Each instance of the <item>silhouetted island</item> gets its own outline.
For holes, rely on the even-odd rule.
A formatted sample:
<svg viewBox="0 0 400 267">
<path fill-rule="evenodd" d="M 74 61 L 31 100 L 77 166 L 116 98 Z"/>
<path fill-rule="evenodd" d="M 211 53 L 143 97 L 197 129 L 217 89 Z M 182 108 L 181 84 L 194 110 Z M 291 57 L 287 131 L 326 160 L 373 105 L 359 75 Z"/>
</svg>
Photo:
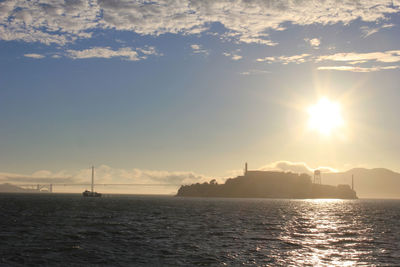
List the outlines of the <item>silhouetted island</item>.
<svg viewBox="0 0 400 267">
<path fill-rule="evenodd" d="M 248 171 L 246 165 L 244 175 L 226 180 L 225 184 L 218 184 L 215 179 L 201 184 L 200 183 L 189 185 L 182 185 L 178 191 L 177 196 L 184 197 L 220 197 L 243 198 L 292 198 L 296 199 L 319 198 L 356 199 L 357 199 L 356 192 L 348 185 L 341 185 L 335 186 L 312 183 L 311 176 L 304 174 L 300 174 L 288 172 L 266 171 Z"/>
</svg>

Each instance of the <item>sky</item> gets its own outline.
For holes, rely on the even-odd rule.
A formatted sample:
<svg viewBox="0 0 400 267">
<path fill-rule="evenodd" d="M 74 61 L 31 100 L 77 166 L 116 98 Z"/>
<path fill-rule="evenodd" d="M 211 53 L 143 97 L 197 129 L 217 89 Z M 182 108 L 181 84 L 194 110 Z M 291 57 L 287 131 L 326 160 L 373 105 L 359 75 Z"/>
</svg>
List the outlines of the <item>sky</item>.
<svg viewBox="0 0 400 267">
<path fill-rule="evenodd" d="M 234 176 L 241 172 L 245 161 L 251 169 L 268 168 L 279 169 L 282 165 L 312 169 L 324 166 L 334 170 L 346 170 L 356 167 L 382 167 L 400 171 L 400 122 L 399 118 L 400 88 L 400 0 L 346 1 L 235 0 L 217 1 L 213 0 L 95 1 L 74 0 L 66 1 L 38 0 L 28 1 L 2 0 L 0 8 L 0 182 L 87 181 L 90 177 L 90 166 L 95 165 L 99 182 L 130 183 L 163 183 L 180 184 Z M 309 127 L 310 108 L 323 98 L 339 106 L 342 123 L 327 135 Z M 330 122 L 324 115 L 321 119 Z"/>
</svg>

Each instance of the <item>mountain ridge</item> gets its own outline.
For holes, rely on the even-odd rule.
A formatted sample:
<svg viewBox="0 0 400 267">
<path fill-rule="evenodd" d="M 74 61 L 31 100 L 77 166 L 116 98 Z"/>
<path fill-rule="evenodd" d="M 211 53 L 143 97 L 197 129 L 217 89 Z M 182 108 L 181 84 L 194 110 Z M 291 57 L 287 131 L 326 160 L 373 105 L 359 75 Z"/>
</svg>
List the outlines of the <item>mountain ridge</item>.
<svg viewBox="0 0 400 267">
<path fill-rule="evenodd" d="M 357 195 L 361 198 L 400 198 L 400 173 L 394 171 L 386 168 L 353 168 L 343 172 L 329 173 L 322 173 L 322 180 L 324 184 L 334 185 L 341 184 L 351 184 L 352 175 L 354 178 L 354 188 L 357 192 Z"/>
</svg>

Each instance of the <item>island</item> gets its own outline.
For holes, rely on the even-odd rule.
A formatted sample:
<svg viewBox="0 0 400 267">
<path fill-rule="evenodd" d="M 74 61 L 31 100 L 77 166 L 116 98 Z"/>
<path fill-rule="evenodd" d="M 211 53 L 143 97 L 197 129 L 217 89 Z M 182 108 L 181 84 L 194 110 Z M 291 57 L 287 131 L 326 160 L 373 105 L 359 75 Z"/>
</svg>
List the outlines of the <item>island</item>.
<svg viewBox="0 0 400 267">
<path fill-rule="evenodd" d="M 215 179 L 208 182 L 189 185 L 182 185 L 179 189 L 176 196 L 183 197 L 214 197 L 237 198 L 277 198 L 300 199 L 313 199 L 318 198 L 341 199 L 357 199 L 356 192 L 348 185 L 341 185 L 333 186 L 312 182 L 311 176 L 307 174 L 301 174 L 289 172 L 267 171 L 248 171 L 246 166 L 244 174 L 235 178 L 230 178 L 226 180 L 224 184 L 218 184 Z"/>
</svg>

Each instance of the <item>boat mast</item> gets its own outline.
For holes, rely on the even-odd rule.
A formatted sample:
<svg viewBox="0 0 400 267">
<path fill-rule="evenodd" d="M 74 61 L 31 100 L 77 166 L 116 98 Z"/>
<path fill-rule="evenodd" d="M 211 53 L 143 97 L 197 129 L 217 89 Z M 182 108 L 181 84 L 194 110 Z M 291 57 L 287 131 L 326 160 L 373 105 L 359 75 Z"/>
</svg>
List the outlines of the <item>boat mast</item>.
<svg viewBox="0 0 400 267">
<path fill-rule="evenodd" d="M 91 187 L 91 191 L 93 194 L 94 190 L 94 166 L 92 166 L 92 174 Z"/>
</svg>

